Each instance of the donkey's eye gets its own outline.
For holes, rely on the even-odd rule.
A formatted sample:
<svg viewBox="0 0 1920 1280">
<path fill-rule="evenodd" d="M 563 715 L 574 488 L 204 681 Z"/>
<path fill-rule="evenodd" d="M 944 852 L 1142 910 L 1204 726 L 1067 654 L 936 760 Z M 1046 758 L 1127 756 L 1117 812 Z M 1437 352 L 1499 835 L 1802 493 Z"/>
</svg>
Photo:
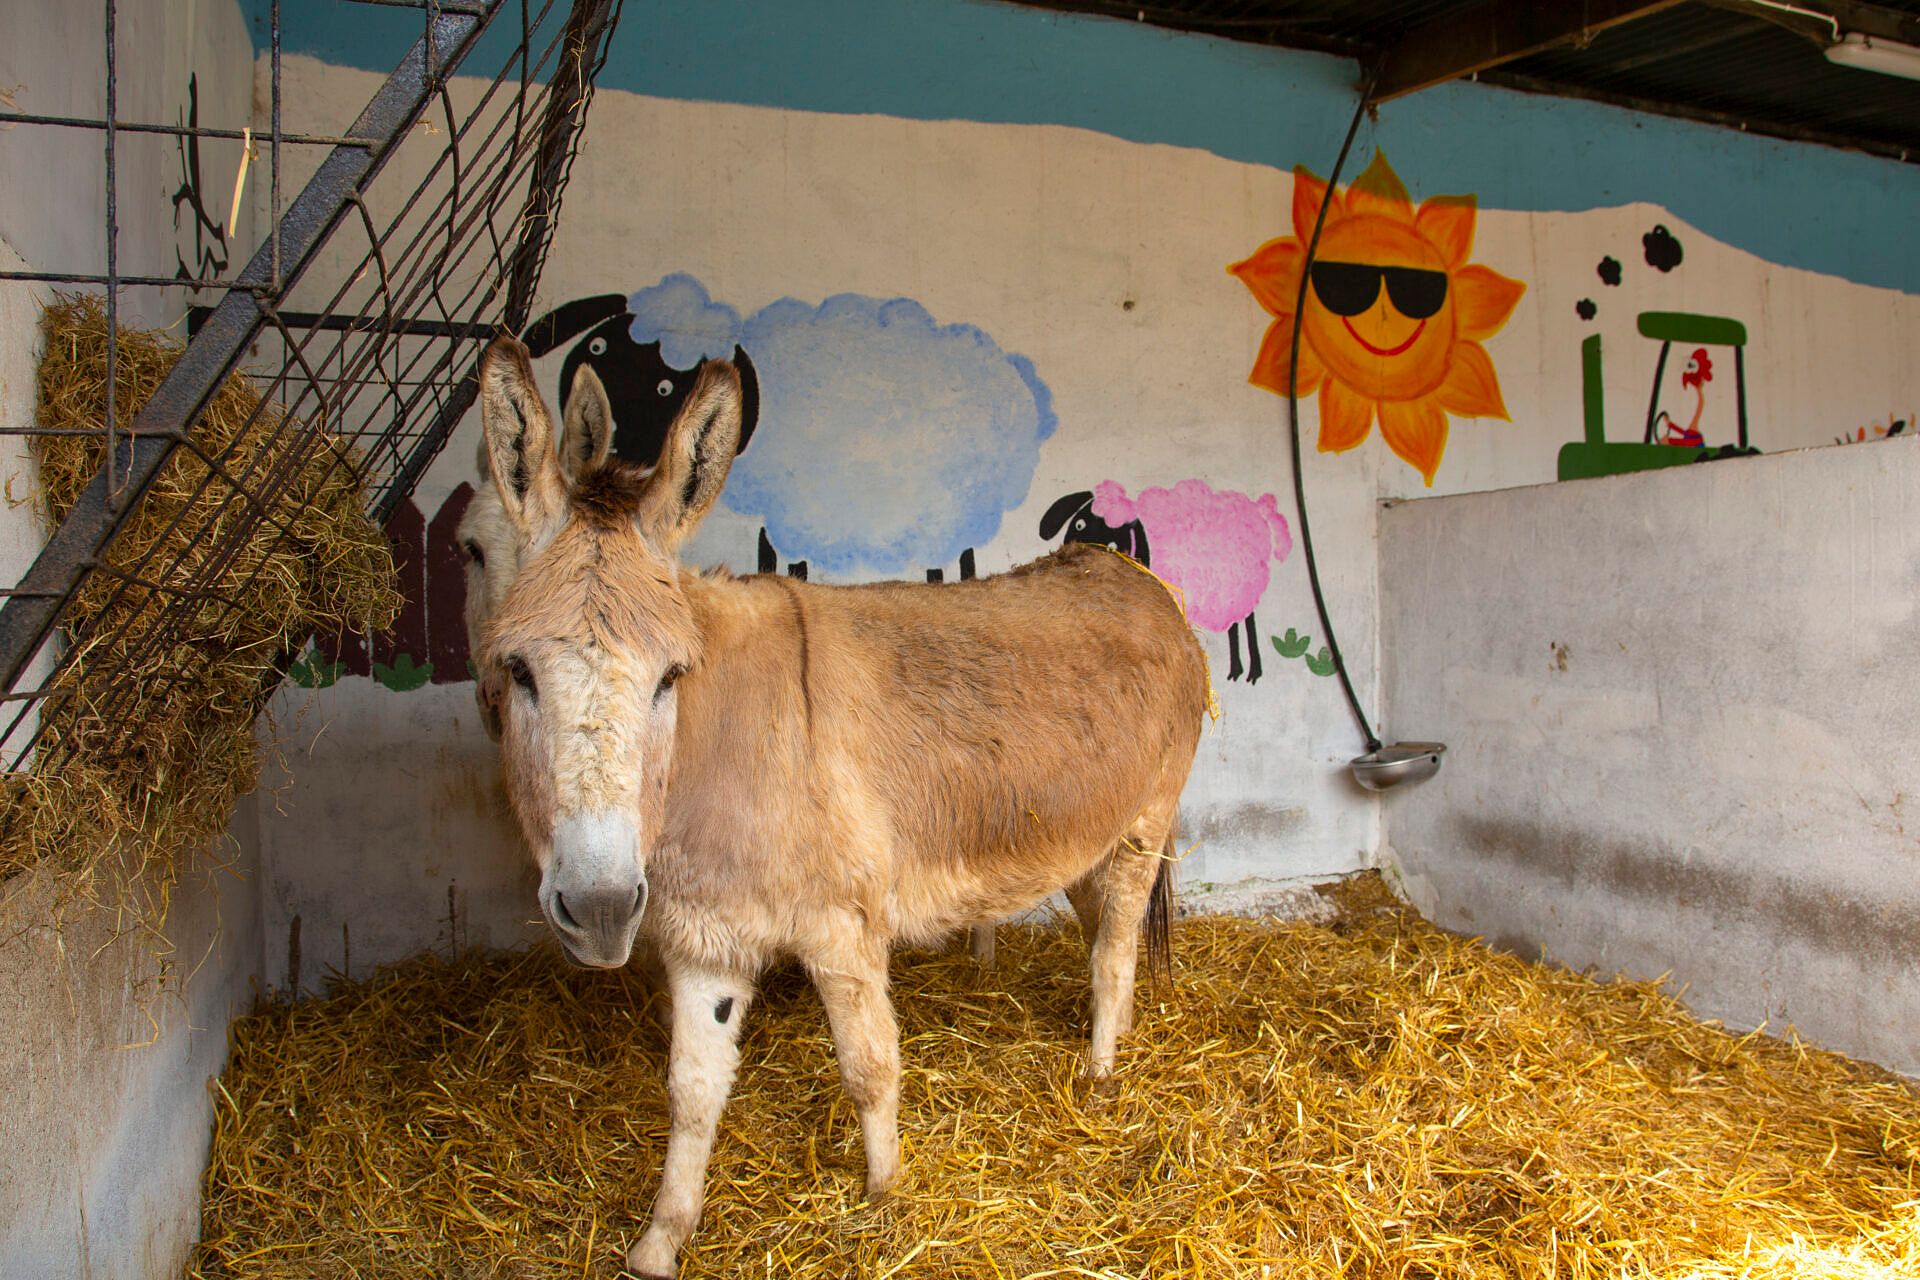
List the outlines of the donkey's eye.
<svg viewBox="0 0 1920 1280">
<path fill-rule="evenodd" d="M 506 667 L 510 676 L 517 685 L 526 691 L 531 698 L 537 699 L 537 687 L 532 673 L 526 661 L 517 655 L 507 659 Z"/>
<path fill-rule="evenodd" d="M 656 702 L 670 692 L 679 678 L 685 674 L 686 668 L 680 664 L 675 664 L 668 668 L 661 678 L 654 696 Z"/>
<path fill-rule="evenodd" d="M 464 544 L 464 549 L 472 563 L 477 566 L 484 568 L 485 562 L 485 556 L 480 546 L 474 540 L 467 540 Z"/>
<path fill-rule="evenodd" d="M 659 396 L 664 397 L 670 396 L 674 390 L 674 386 L 671 380 L 667 379 L 661 379 L 656 386 L 656 392 Z"/>
</svg>

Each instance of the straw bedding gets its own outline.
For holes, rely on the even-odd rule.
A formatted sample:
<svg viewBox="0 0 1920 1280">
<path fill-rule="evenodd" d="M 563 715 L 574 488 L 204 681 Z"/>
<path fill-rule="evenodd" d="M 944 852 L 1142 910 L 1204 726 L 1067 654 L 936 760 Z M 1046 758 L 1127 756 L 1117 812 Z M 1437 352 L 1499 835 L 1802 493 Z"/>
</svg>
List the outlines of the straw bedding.
<svg viewBox="0 0 1920 1280">
<path fill-rule="evenodd" d="M 90 634 L 89 648 L 58 678 L 42 708 L 44 735 L 32 769 L 8 775 L 0 801 L 0 879 L 46 861 L 57 867 L 72 897 L 110 899 L 140 925 L 158 926 L 179 860 L 222 835 L 235 798 L 256 784 L 258 750 L 252 725 L 284 651 L 313 634 L 387 625 L 400 605 L 388 541 L 363 512 L 362 490 L 349 452 L 326 432 L 307 432 L 234 375 L 216 391 L 191 435 L 233 477 L 251 476 L 266 497 L 272 524 L 188 448 L 177 449 L 107 549 L 105 571 L 91 574 L 66 617 L 71 634 Z M 55 522 L 65 514 L 102 463 L 107 379 L 107 321 L 98 297 L 61 298 L 44 313 L 45 350 L 38 370 L 39 427 L 73 433 L 30 438 L 47 512 Z M 129 424 L 178 359 L 182 346 L 161 334 L 121 329 L 115 372 L 116 419 Z M 130 573 L 143 581 L 120 590 Z"/>
<path fill-rule="evenodd" d="M 1330 926 L 1196 917 L 1175 927 L 1175 984 L 1145 992 L 1115 1080 L 1091 1087 L 1077 1076 L 1086 1033 L 1084 950 L 1074 928 L 1003 927 L 997 969 L 981 974 L 963 954 L 900 956 L 893 972 L 903 1039 L 903 1185 L 879 1206 L 864 1205 L 858 1122 L 839 1088 L 821 1008 L 797 973 L 774 974 L 749 1019 L 740 1077 L 715 1150 L 705 1223 L 682 1257 L 682 1276 L 911 1277 L 1360 1277 L 1837 1276 L 1884 1280 L 1920 1274 L 1920 1095 L 1910 1084 L 1790 1040 L 1731 1035 L 1693 1020 L 1655 983 L 1603 982 L 1522 961 L 1434 928 L 1373 890 Z M 229 1068 L 214 1092 L 217 1122 L 192 1277 L 612 1277 L 643 1223 L 665 1145 L 664 1038 L 653 999 L 633 972 L 587 973 L 539 952 L 416 959 L 318 1001 L 270 1008 L 236 1025 Z"/>
</svg>

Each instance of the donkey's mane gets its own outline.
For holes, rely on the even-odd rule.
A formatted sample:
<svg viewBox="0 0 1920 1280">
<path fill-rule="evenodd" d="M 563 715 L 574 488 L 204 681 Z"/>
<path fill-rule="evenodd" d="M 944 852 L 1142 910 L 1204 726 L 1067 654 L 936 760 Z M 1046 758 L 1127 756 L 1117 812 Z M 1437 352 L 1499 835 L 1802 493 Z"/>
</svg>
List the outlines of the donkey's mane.
<svg viewBox="0 0 1920 1280">
<path fill-rule="evenodd" d="M 617 458 L 611 458 L 579 478 L 568 497 L 574 514 L 595 528 L 610 528 L 631 521 L 636 513 L 641 496 L 652 473 L 652 468 Z"/>
</svg>

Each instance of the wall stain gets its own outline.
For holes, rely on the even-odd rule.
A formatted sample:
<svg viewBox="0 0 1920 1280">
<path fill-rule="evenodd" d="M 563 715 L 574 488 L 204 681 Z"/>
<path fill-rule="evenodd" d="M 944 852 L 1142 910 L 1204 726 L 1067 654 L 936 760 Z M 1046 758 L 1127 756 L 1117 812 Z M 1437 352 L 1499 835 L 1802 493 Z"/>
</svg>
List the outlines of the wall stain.
<svg viewBox="0 0 1920 1280">
<path fill-rule="evenodd" d="M 1307 818 L 1306 810 L 1299 806 L 1281 806 L 1255 802 L 1241 805 L 1224 806 L 1184 817 L 1177 835 L 1183 845 L 1225 839 L 1234 841 L 1272 838 L 1293 832 L 1304 826 Z"/>
<path fill-rule="evenodd" d="M 1477 857 L 1491 857 L 1572 889 L 1600 889 L 1623 898 L 1656 901 L 1703 914 L 1745 933 L 1759 924 L 1780 937 L 1800 938 L 1831 952 L 1856 958 L 1872 969 L 1883 969 L 1891 956 L 1920 963 L 1920 901 L 1863 901 L 1740 868 L 1714 866 L 1685 859 L 1680 852 L 1656 840 L 1630 842 L 1514 819 L 1462 817 L 1454 824 L 1463 848 Z M 1507 941 L 1507 948 L 1523 954 L 1536 948 Z"/>
</svg>

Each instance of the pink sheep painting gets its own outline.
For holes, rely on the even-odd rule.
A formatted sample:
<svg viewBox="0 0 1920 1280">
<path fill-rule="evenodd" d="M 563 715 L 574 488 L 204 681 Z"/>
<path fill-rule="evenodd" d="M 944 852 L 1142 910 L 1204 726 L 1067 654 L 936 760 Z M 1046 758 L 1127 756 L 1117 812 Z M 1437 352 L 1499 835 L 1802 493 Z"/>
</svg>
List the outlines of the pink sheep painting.
<svg viewBox="0 0 1920 1280">
<path fill-rule="evenodd" d="M 1131 555 L 1181 591 L 1192 624 L 1228 636 L 1230 680 L 1257 681 L 1263 672 L 1253 612 L 1270 582 L 1270 562 L 1285 560 L 1293 547 L 1290 529 L 1270 493 L 1254 499 L 1235 491 L 1217 491 L 1201 480 L 1189 479 L 1168 487 L 1149 487 L 1130 498 L 1121 484 L 1106 480 L 1091 490 L 1068 494 L 1052 504 L 1039 525 L 1043 540 L 1062 533 L 1064 541 L 1097 543 Z M 1241 657 L 1241 631 L 1245 633 L 1246 660 Z"/>
</svg>

